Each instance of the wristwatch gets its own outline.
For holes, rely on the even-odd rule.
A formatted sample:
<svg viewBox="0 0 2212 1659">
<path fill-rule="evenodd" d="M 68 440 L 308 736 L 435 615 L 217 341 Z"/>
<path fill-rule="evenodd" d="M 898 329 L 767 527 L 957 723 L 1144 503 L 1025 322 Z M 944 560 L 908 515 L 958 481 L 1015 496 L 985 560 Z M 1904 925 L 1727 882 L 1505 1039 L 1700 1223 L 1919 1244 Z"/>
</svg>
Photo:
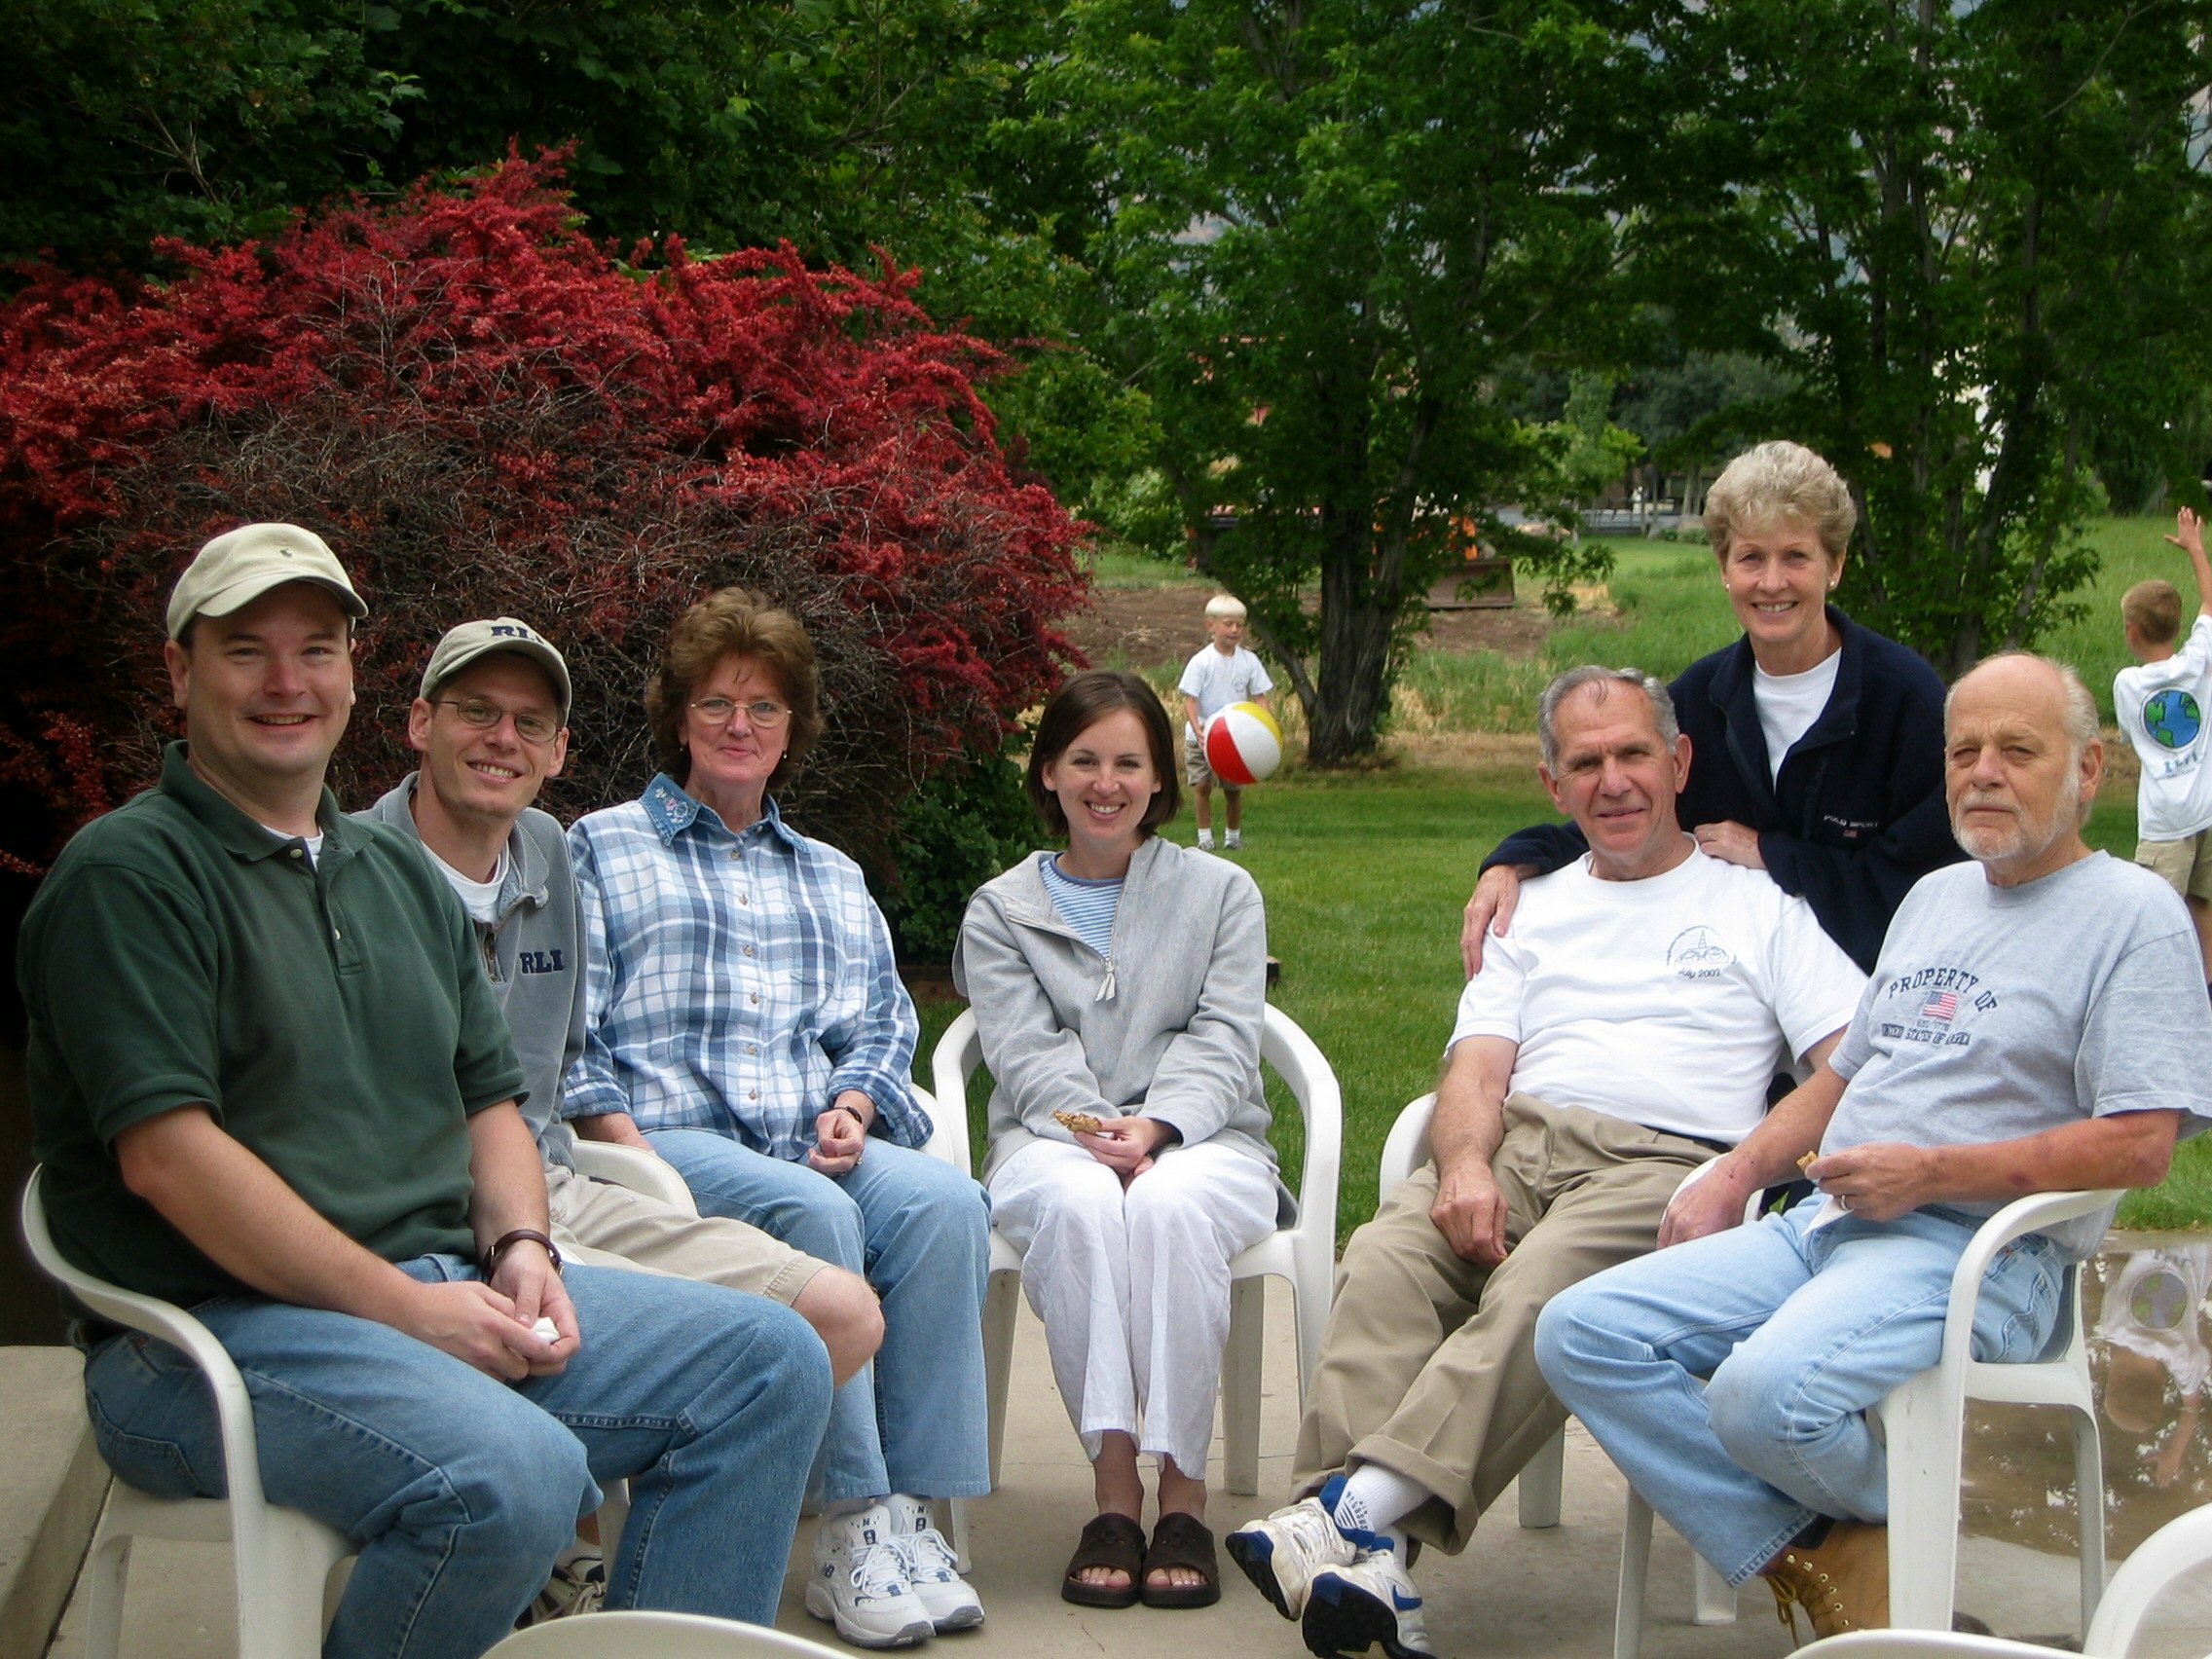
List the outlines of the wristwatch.
<svg viewBox="0 0 2212 1659">
<path fill-rule="evenodd" d="M 493 1278 L 503 1256 L 514 1245 L 521 1242 L 535 1242 L 543 1248 L 555 1272 L 559 1275 L 563 1269 L 563 1259 L 552 1239 L 544 1233 L 531 1229 L 515 1229 L 501 1235 L 485 1252 L 481 1260 L 481 1270 L 486 1280 Z"/>
</svg>

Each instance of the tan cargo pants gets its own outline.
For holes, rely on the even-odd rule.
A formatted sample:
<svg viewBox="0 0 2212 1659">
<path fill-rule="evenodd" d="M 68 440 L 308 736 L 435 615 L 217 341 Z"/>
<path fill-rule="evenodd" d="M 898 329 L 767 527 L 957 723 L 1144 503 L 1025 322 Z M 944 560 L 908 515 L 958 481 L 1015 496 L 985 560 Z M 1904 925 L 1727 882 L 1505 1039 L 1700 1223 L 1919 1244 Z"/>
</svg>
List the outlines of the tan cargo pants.
<svg viewBox="0 0 2212 1659">
<path fill-rule="evenodd" d="M 1346 1246 L 1294 1459 L 1293 1498 L 1314 1493 L 1330 1475 L 1371 1460 L 1420 1483 L 1435 1496 L 1405 1520 L 1409 1533 L 1456 1554 L 1464 1547 L 1479 1517 L 1566 1419 L 1537 1368 L 1531 1346 L 1535 1320 L 1552 1294 L 1609 1266 L 1650 1251 L 1667 1203 L 1688 1170 L 1715 1155 L 1696 1141 L 1582 1108 L 1555 1106 L 1517 1092 L 1504 1102 L 1505 1131 L 1492 1166 L 1508 1204 L 1508 1255 L 1493 1269 L 1457 1258 L 1430 1219 L 1439 1180 L 1432 1161 L 1396 1187 Z"/>
</svg>

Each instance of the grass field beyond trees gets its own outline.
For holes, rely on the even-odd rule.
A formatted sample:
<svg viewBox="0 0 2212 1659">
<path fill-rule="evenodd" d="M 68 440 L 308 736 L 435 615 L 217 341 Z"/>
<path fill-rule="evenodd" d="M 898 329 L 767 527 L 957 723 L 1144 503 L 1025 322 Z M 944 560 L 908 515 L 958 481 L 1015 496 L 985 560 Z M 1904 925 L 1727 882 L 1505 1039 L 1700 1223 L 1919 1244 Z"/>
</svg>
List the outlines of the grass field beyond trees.
<svg viewBox="0 0 2212 1659">
<path fill-rule="evenodd" d="M 1510 830 L 1554 816 L 1531 768 L 1517 760 L 1451 767 L 1405 765 L 1372 772 L 1321 774 L 1293 769 L 1246 794 L 1248 845 L 1240 858 L 1267 895 L 1271 946 L 1283 968 L 1273 1000 L 1309 1031 L 1331 1060 L 1344 1090 L 1346 1122 L 1338 1224 L 1340 1238 L 1375 1211 L 1380 1148 L 1399 1108 L 1431 1088 L 1462 981 L 1457 953 L 1458 916 L 1482 856 Z M 1620 619 L 1572 623 L 1555 632 L 1540 659 L 1512 660 L 1491 652 L 1418 652 L 1400 693 L 1400 727 L 1432 731 L 1531 731 L 1534 695 L 1552 671 L 1582 660 L 1640 665 L 1666 678 L 1737 633 L 1705 550 L 1689 546 L 1625 542 L 1611 589 Z M 2108 706 L 2113 671 L 2125 660 L 2118 624 L 2119 593 L 2145 574 L 2163 574 L 2188 590 L 2187 561 L 2160 541 L 2167 521 L 2110 520 L 2096 531 L 2107 561 L 2084 616 L 2043 645 L 2076 662 Z M 2140 1228 L 2212 1227 L 2212 1150 L 2200 1140 L 2185 1145 L 2165 1185 L 2125 1201 L 2120 1223 Z M 2132 792 L 2106 793 L 2089 823 L 2090 842 L 2125 858 L 2136 840 Z M 1296 1116 L 1277 1088 L 1277 1143 L 1287 1171 L 1299 1167 Z M 956 1005 L 925 1007 L 925 1057 Z M 1189 805 L 1166 833 L 1187 844 L 1194 836 Z"/>
</svg>

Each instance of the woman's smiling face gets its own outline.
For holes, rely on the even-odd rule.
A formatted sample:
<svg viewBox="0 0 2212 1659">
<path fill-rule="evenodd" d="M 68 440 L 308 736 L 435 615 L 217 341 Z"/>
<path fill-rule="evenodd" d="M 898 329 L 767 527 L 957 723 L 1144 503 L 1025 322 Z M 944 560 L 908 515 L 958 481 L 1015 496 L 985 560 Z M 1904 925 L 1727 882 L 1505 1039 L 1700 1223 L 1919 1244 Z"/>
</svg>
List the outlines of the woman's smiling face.
<svg viewBox="0 0 2212 1659">
<path fill-rule="evenodd" d="M 1083 729 L 1067 748 L 1041 770 L 1045 787 L 1055 794 L 1067 821 L 1070 848 L 1088 862 L 1125 860 L 1143 838 L 1142 821 L 1161 782 L 1154 764 L 1145 724 L 1134 711 L 1124 708 L 1109 713 Z"/>
<path fill-rule="evenodd" d="M 1732 606 L 1761 666 L 1775 674 L 1802 673 L 1817 665 L 1827 653 L 1826 597 L 1842 574 L 1842 559 L 1828 556 L 1816 531 L 1802 520 L 1786 517 L 1748 527 L 1736 533 L 1720 562 L 1722 577 Z"/>
</svg>

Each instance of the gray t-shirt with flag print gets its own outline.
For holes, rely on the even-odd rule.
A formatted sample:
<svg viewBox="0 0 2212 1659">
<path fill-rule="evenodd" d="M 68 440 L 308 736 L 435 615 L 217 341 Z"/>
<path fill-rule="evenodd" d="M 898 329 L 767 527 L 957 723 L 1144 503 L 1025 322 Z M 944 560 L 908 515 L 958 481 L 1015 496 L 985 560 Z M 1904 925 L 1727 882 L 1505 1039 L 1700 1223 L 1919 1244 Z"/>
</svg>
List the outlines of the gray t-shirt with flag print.
<svg viewBox="0 0 2212 1659">
<path fill-rule="evenodd" d="M 1938 868 L 1914 886 L 1892 923 L 1861 1005 L 1831 1062 L 1849 1085 L 1824 1138 L 1824 1153 L 1877 1141 L 1937 1147 L 2016 1139 L 2091 1117 L 2146 1109 L 2181 1109 L 2185 1135 L 2201 1130 L 2212 1116 L 2212 1022 L 2194 926 L 2179 898 L 2152 873 L 2098 852 L 2030 883 L 1998 888 L 1973 862 Z M 2053 1229 L 2053 1241 L 2076 1260 L 2091 1254 L 2110 1221 L 2109 1211 Z M 1998 1204 L 1944 1205 L 1972 1216 L 1993 1214 Z"/>
</svg>

